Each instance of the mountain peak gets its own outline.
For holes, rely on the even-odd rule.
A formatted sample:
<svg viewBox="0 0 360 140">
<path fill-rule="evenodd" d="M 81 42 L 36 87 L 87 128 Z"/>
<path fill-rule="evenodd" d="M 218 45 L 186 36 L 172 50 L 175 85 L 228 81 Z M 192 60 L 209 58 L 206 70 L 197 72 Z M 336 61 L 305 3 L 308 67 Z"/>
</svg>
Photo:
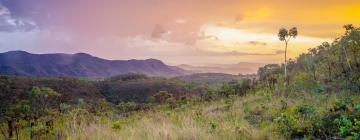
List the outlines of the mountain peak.
<svg viewBox="0 0 360 140">
<path fill-rule="evenodd" d="M 92 55 L 85 53 L 79 52 L 81 53 L 76 53 L 73 55 L 77 56 L 80 56 L 93 57 Z"/>
<path fill-rule="evenodd" d="M 4 52 L 4 54 L 31 54 L 25 51 L 19 50 L 14 50 L 16 51 L 12 51 Z"/>
<path fill-rule="evenodd" d="M 160 60 L 151 58 L 149 59 L 148 59 L 143 60 L 147 62 L 160 63 L 164 63 Z"/>
</svg>

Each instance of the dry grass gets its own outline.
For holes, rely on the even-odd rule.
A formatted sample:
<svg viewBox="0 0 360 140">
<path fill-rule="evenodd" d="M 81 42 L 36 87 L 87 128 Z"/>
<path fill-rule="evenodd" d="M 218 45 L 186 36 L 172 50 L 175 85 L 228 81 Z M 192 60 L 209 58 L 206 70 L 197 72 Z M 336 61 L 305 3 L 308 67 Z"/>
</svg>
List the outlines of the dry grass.
<svg viewBox="0 0 360 140">
<path fill-rule="evenodd" d="M 273 120 L 282 113 L 281 109 L 303 104 L 310 104 L 324 108 L 336 99 L 336 95 L 309 95 L 305 96 L 299 95 L 293 95 L 297 97 L 272 96 L 267 94 L 254 94 L 243 97 L 234 97 L 232 102 L 228 103 L 225 99 L 218 101 L 198 103 L 191 103 L 186 107 L 182 107 L 175 109 L 170 109 L 165 106 L 159 106 L 151 111 L 143 112 L 133 112 L 128 118 L 120 119 L 121 125 L 120 129 L 112 129 L 113 121 L 106 119 L 99 119 L 89 124 L 83 123 L 74 129 L 63 129 L 62 139 L 91 140 L 181 140 L 205 140 L 236 139 L 243 140 L 286 139 L 278 133 L 276 125 Z M 71 128 L 71 121 L 63 120 L 60 124 L 65 128 Z"/>
<path fill-rule="evenodd" d="M 132 113 L 129 118 L 121 119 L 121 129 L 112 129 L 112 122 L 108 120 L 95 123 L 83 124 L 78 127 L 76 133 L 73 133 L 71 129 L 67 129 L 64 134 L 68 139 L 85 140 L 156 140 L 160 139 L 169 140 L 208 140 L 231 139 L 252 139 L 256 140 L 269 139 L 282 139 L 277 134 L 271 132 L 272 126 L 260 128 L 248 122 L 245 118 L 244 108 L 250 107 L 253 102 L 258 102 L 264 100 L 265 96 L 252 96 L 241 97 L 236 97 L 233 103 L 229 105 L 224 100 L 201 104 L 193 105 L 186 107 L 173 110 L 167 109 L 163 106 L 160 107 L 154 111 Z M 271 102 L 272 106 L 278 106 L 278 104 Z"/>
</svg>

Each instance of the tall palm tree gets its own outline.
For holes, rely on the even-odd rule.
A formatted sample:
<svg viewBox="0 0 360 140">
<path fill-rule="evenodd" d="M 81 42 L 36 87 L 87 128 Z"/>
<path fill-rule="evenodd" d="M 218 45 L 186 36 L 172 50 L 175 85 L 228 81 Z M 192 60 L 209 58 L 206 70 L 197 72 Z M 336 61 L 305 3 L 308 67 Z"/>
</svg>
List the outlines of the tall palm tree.
<svg viewBox="0 0 360 140">
<path fill-rule="evenodd" d="M 297 28 L 295 27 L 294 27 L 289 30 L 285 29 L 286 28 L 281 28 L 279 31 L 278 36 L 280 41 L 284 41 L 285 43 L 285 67 L 284 69 L 286 79 L 287 77 L 287 50 L 288 44 L 291 38 L 296 38 L 296 37 L 298 34 Z"/>
</svg>

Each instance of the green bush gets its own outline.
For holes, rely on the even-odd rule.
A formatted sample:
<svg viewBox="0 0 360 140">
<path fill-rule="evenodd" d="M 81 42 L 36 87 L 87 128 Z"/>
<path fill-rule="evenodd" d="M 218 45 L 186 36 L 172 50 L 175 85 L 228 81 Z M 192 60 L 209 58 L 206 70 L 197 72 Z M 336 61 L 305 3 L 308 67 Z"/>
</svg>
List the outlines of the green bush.
<svg viewBox="0 0 360 140">
<path fill-rule="evenodd" d="M 178 103 L 177 103 L 176 99 L 171 97 L 172 98 L 168 98 L 166 101 L 167 104 L 169 108 L 173 109 L 177 107 L 178 107 Z"/>
<path fill-rule="evenodd" d="M 112 128 L 118 130 L 120 130 L 123 126 L 123 122 L 121 121 L 114 121 L 112 124 Z"/>
<path fill-rule="evenodd" d="M 306 92 L 315 93 L 322 93 L 324 92 L 324 88 L 321 84 L 320 81 L 314 79 L 310 73 L 303 72 L 296 75 L 293 80 L 293 86 L 296 91 Z"/>
<path fill-rule="evenodd" d="M 353 103 L 351 98 L 346 98 L 346 99 L 335 101 L 333 106 L 325 112 L 321 112 L 315 107 L 311 105 L 298 105 L 291 108 L 287 110 L 280 116 L 275 119 L 278 127 L 281 133 L 290 138 L 307 138 L 312 137 L 324 139 L 335 136 L 352 139 L 358 139 L 360 130 L 360 113 L 356 107 L 352 109 Z"/>
<path fill-rule="evenodd" d="M 137 106 L 138 105 L 134 102 L 122 102 L 124 101 L 120 102 L 117 106 L 120 110 L 120 111 L 125 112 L 133 111 L 136 110 Z"/>
</svg>

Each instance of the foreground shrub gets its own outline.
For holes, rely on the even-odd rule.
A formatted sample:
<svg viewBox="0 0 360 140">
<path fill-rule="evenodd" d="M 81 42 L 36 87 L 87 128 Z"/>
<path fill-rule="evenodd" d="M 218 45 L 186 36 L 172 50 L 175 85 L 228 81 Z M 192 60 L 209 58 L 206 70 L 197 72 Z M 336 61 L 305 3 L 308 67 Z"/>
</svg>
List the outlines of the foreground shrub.
<svg viewBox="0 0 360 140">
<path fill-rule="evenodd" d="M 123 122 L 121 121 L 116 121 L 112 123 L 112 128 L 118 130 L 122 128 L 123 126 Z"/>
<path fill-rule="evenodd" d="M 332 137 L 339 137 L 351 139 L 359 139 L 360 125 L 360 111 L 356 110 L 356 108 L 353 108 L 353 100 L 348 98 L 340 101 L 336 101 L 332 107 L 325 112 L 321 112 L 320 110 L 313 106 L 309 105 L 300 105 L 293 107 L 288 110 L 275 120 L 280 131 L 282 133 L 289 138 L 315 138 L 328 139 Z"/>
</svg>

